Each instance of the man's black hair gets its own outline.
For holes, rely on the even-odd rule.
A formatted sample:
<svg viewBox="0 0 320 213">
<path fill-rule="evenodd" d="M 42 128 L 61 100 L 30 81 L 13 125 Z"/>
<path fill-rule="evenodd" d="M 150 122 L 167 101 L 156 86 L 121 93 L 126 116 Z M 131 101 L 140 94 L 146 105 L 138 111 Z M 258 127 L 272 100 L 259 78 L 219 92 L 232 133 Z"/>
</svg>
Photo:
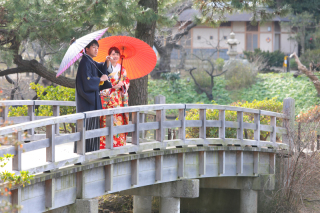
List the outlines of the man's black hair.
<svg viewBox="0 0 320 213">
<path fill-rule="evenodd" d="M 91 41 L 85 48 L 86 51 L 86 48 L 90 48 L 91 46 L 95 44 L 96 45 L 99 47 L 99 45 L 98 41 L 94 39 L 94 40 Z"/>
</svg>

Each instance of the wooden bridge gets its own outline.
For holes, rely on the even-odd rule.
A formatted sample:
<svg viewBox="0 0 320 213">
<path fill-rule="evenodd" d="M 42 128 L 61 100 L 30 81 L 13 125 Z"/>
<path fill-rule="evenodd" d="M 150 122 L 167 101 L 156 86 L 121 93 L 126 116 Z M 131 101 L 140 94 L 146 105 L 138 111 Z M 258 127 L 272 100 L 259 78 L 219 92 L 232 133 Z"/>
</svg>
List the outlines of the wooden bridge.
<svg viewBox="0 0 320 213">
<path fill-rule="evenodd" d="M 7 153 L 15 155 L 9 169 L 18 174 L 21 170 L 28 171 L 36 176 L 29 185 L 12 187 L 11 203 L 23 205 L 21 212 L 43 212 L 47 211 L 58 212 L 58 209 L 67 208 L 69 212 L 97 212 L 97 201 L 91 198 L 110 193 L 134 194 L 134 212 L 151 212 L 151 196 L 161 196 L 160 213 L 181 212 L 186 205 L 180 205 L 180 198 L 195 198 L 200 196 L 199 188 L 209 188 L 236 189 L 242 191 L 239 200 L 239 212 L 257 212 L 258 191 L 263 189 L 272 190 L 274 186 L 276 155 L 279 150 L 289 150 L 288 128 L 292 123 L 294 116 L 294 99 L 288 98 L 284 100 L 284 113 L 278 113 L 261 110 L 217 105 L 195 104 L 159 104 L 102 110 L 59 116 L 59 106 L 75 106 L 74 102 L 44 101 L 0 101 L 4 109 L 0 123 L 12 121 L 16 124 L 0 128 L 0 137 L 8 136 L 14 137 L 19 141 L 31 141 L 21 147 L 7 146 L 0 146 L 0 156 Z M 106 149 L 85 153 L 85 140 L 92 137 L 106 136 Z M 85 119 L 100 116 L 107 116 L 107 127 L 93 130 L 85 130 Z M 131 142 L 122 147 L 113 147 L 113 134 L 128 132 L 132 134 Z M 130 124 L 121 126 L 113 126 L 113 114 L 130 112 L 132 116 Z M 16 117 L 8 117 L 8 107 L 19 105 L 28 105 L 28 116 Z M 53 105 L 53 117 L 40 117 L 34 115 L 34 108 L 38 105 Z M 76 124 L 76 132 L 67 134 L 60 134 L 58 126 L 63 123 L 71 123 Z M 167 128 L 178 128 L 179 134 L 178 139 L 166 140 L 165 133 Z M 199 138 L 186 138 L 185 130 L 190 127 L 199 127 Z M 199 109 L 199 120 L 185 120 L 186 111 L 192 109 Z M 206 127 L 215 127 L 219 129 L 219 138 L 206 138 Z M 206 120 L 206 114 L 207 110 L 219 110 L 219 120 Z M 179 110 L 179 117 L 175 120 L 166 120 L 166 110 Z M 155 130 L 155 136 L 153 140 L 147 140 L 140 137 L 140 132 Z M 225 111 L 237 111 L 237 121 L 226 121 Z M 225 138 L 226 128 L 232 128 L 237 129 L 237 138 Z M 254 131 L 254 139 L 245 139 L 243 133 L 246 128 Z M 260 131 L 270 132 L 270 141 L 260 141 Z M 267 125 L 260 124 L 260 115 L 270 116 L 271 123 Z M 244 114 L 251 114 L 254 118 L 254 123 L 247 123 L 243 121 Z M 155 121 L 145 121 L 144 115 L 154 111 Z M 277 134 L 282 134 L 282 142 L 276 142 Z M 73 153 L 73 143 L 77 142 L 77 153 Z M 277 119 L 282 119 L 282 127 L 277 126 Z M 0 199 L 9 199 L 4 196 Z M 192 207 L 187 211 L 192 212 Z"/>
</svg>

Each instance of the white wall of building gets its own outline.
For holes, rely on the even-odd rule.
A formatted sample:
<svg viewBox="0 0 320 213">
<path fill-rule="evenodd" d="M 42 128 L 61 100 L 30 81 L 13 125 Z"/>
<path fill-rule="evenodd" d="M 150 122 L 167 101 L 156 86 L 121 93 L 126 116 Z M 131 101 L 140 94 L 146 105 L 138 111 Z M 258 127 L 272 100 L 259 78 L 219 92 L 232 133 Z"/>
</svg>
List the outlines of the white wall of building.
<svg viewBox="0 0 320 213">
<path fill-rule="evenodd" d="M 198 26 L 192 29 L 191 36 L 192 36 L 191 41 L 192 40 L 191 44 L 194 49 L 210 49 L 216 47 L 219 40 L 220 40 L 220 49 L 228 49 L 226 42 L 230 37 L 230 33 L 234 32 L 237 40 L 241 43 L 237 47 L 239 53 L 242 53 L 246 48 L 246 22 L 232 22 L 232 27 L 228 27 L 212 28 L 204 26 Z M 274 48 L 274 39 L 273 32 L 272 22 L 267 22 L 260 26 L 259 27 L 259 31 L 257 32 L 259 35 L 258 45 L 262 51 L 268 51 L 272 52 Z M 297 52 L 297 43 L 292 40 L 288 40 L 291 34 L 287 33 L 288 29 L 281 28 L 280 45 L 280 51 L 287 53 Z M 199 35 L 202 38 L 197 39 Z M 214 38 L 209 39 L 211 35 Z M 173 32 L 177 31 L 176 27 Z M 223 38 L 227 35 L 227 39 Z M 211 45 L 207 43 L 210 41 Z M 268 38 L 271 40 L 268 42 Z"/>
<path fill-rule="evenodd" d="M 216 46 L 219 38 L 218 35 L 218 29 L 216 28 L 202 28 L 198 27 L 200 28 L 193 28 L 192 36 L 193 36 L 192 40 L 193 44 L 193 48 L 211 48 Z M 214 37 L 213 38 L 211 41 L 210 36 Z M 198 37 L 199 36 L 202 38 L 198 39 Z M 207 43 L 211 43 L 211 45 L 209 44 Z"/>
<path fill-rule="evenodd" d="M 263 51 L 268 51 L 272 52 L 273 50 L 272 45 L 273 47 L 272 34 L 273 33 L 261 33 L 260 36 L 260 49 Z M 268 43 L 268 38 L 270 39 Z"/>
<path fill-rule="evenodd" d="M 242 53 L 245 49 L 245 33 L 235 33 L 235 38 L 241 43 L 237 45 L 237 52 Z M 229 36 L 228 37 L 229 39 Z"/>
<path fill-rule="evenodd" d="M 225 27 L 223 27 L 221 28 L 220 29 L 219 35 L 220 39 L 219 37 L 220 41 L 220 48 L 228 48 L 228 44 L 227 46 L 226 42 L 228 38 L 229 40 L 230 34 L 232 31 L 232 29 L 228 27 L 229 28 Z M 227 39 L 224 39 L 224 38 L 226 35 Z"/>
</svg>

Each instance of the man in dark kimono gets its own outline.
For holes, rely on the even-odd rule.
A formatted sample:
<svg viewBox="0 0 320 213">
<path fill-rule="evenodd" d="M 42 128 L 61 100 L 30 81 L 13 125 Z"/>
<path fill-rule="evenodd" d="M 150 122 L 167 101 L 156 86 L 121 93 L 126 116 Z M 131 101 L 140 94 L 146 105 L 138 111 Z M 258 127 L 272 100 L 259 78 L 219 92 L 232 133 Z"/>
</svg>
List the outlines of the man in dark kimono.
<svg viewBox="0 0 320 213">
<path fill-rule="evenodd" d="M 98 41 L 94 40 L 86 46 L 84 55 L 83 55 L 78 68 L 76 79 L 76 113 L 102 109 L 100 95 L 100 91 L 112 87 L 111 83 L 107 81 L 108 79 L 107 63 L 101 63 L 95 62 L 92 58 L 97 56 L 99 46 Z M 100 146 L 100 137 L 95 137 L 97 138 L 86 139 L 85 151 L 88 152 L 92 151 L 99 150 Z M 86 130 L 90 130 L 100 128 L 99 121 L 99 117 L 86 119 Z M 105 83 L 103 85 L 99 86 L 100 81 Z M 76 142 L 75 144 L 75 153 L 76 151 Z"/>
</svg>

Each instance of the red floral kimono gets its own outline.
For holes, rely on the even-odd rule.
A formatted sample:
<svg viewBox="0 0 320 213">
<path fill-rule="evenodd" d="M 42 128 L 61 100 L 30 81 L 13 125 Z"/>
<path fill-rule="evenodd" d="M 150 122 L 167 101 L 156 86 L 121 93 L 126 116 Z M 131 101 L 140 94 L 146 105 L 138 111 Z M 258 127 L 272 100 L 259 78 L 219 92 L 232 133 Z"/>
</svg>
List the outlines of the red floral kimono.
<svg viewBox="0 0 320 213">
<path fill-rule="evenodd" d="M 124 82 L 124 86 L 118 90 L 113 88 L 104 90 L 101 93 L 101 98 L 102 108 L 105 109 L 115 108 L 122 107 L 128 107 L 128 98 L 129 80 L 127 77 L 126 69 L 122 68 L 121 79 L 119 80 Z M 122 113 L 120 114 L 115 114 L 113 121 L 115 126 L 125 125 L 129 124 L 129 113 Z M 117 147 L 126 145 L 126 139 L 128 133 L 121 133 L 113 136 L 113 147 Z M 119 82 L 118 77 L 120 76 L 120 72 L 113 72 L 108 75 L 111 82 L 113 87 Z M 106 125 L 106 116 L 100 116 L 100 127 L 105 129 Z M 106 143 L 105 145 L 105 140 L 106 140 L 105 136 L 100 136 L 100 149 L 105 149 Z M 121 66 L 119 63 L 117 66 Z"/>
</svg>

